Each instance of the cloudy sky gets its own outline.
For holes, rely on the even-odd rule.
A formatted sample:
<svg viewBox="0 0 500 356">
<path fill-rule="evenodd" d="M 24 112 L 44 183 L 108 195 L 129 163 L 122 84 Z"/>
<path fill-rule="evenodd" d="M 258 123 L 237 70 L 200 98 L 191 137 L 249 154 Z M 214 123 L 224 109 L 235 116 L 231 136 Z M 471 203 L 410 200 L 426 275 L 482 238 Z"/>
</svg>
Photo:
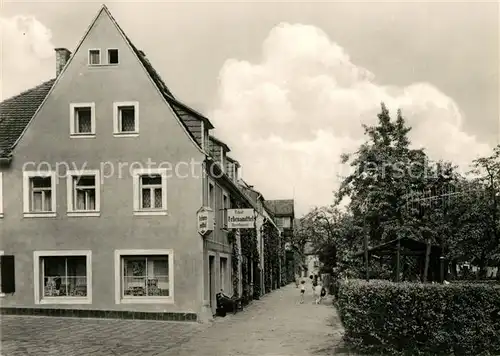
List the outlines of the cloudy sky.
<svg viewBox="0 0 500 356">
<path fill-rule="evenodd" d="M 333 191 L 346 170 L 339 165 L 339 154 L 355 150 L 363 136 L 360 123 L 373 123 L 382 100 L 394 114 L 399 106 L 413 130 L 411 137 L 415 146 L 425 146 L 433 159 L 451 159 L 463 165 L 479 154 L 486 154 L 500 139 L 499 108 L 499 3 L 430 2 L 258 2 L 110 2 L 106 3 L 114 16 L 135 44 L 146 53 L 172 91 L 182 100 L 208 115 L 216 126 L 215 135 L 229 144 L 233 156 L 243 164 L 243 176 L 269 199 L 295 197 L 298 215 L 303 214 L 311 207 L 331 203 Z M 53 77 L 55 69 L 53 47 L 66 47 L 73 51 L 100 6 L 100 2 L 67 1 L 5 2 L 0 19 L 2 51 L 0 78 L 3 99 Z"/>
</svg>

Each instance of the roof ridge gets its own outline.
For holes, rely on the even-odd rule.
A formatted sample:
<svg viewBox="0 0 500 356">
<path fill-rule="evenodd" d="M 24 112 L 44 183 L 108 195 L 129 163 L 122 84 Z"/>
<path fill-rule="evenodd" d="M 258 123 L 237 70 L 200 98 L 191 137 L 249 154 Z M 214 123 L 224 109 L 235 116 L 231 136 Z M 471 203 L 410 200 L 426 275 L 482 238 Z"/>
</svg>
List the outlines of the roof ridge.
<svg viewBox="0 0 500 356">
<path fill-rule="evenodd" d="M 217 144 L 224 147 L 225 148 L 227 152 L 231 152 L 231 150 L 227 143 L 226 143 L 220 139 L 216 137 L 212 134 L 209 134 L 209 139 L 213 141 Z"/>
<path fill-rule="evenodd" d="M 101 11 L 105 11 L 134 53 L 161 95 L 173 111 L 179 122 L 186 132 L 191 138 L 201 151 L 203 150 L 201 141 L 196 138 L 193 132 L 189 128 L 179 112 L 179 106 L 184 110 L 190 111 L 196 115 L 198 119 L 203 120 L 209 129 L 214 128 L 209 119 L 192 108 L 175 98 L 172 92 L 158 72 L 151 63 L 143 51 L 137 48 L 113 16 L 107 7 L 103 6 Z"/>
<path fill-rule="evenodd" d="M 42 86 L 46 85 L 52 81 L 55 81 L 56 78 L 52 78 L 52 79 L 45 81 L 33 87 L 26 89 L 19 93 L 15 95 L 1 101 L 0 104 L 1 105 L 19 97 L 27 94 L 28 92 L 39 89 Z"/>
<path fill-rule="evenodd" d="M 41 106 L 53 86 L 56 80 L 52 79 L 44 82 L 0 103 L 0 158 L 9 158 L 13 149 L 25 130 L 27 126 Z"/>
<path fill-rule="evenodd" d="M 156 77 L 161 84 L 160 90 L 165 91 L 168 96 L 175 100 L 176 100 L 173 94 L 166 84 L 164 80 L 163 80 L 158 72 L 153 66 L 143 51 L 138 49 L 131 40 L 129 36 L 125 32 L 111 13 L 107 6 L 103 5 L 102 9 L 103 9 L 112 20 L 115 25 L 123 35 L 128 43 L 131 47 L 139 59 L 148 62 L 150 68 L 154 73 Z M 151 73 L 147 73 L 152 77 Z"/>
</svg>

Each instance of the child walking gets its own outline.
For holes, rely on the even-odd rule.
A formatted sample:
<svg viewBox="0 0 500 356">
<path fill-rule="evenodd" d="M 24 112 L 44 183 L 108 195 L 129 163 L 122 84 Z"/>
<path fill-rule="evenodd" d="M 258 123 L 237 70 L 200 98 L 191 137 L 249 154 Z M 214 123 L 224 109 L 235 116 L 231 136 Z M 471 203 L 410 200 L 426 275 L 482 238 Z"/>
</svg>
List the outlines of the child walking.
<svg viewBox="0 0 500 356">
<path fill-rule="evenodd" d="M 326 296 L 326 289 L 323 287 L 322 282 L 319 282 L 314 288 L 315 305 L 316 304 L 321 304 L 322 299 Z"/>
<path fill-rule="evenodd" d="M 305 286 L 305 282 L 303 279 L 301 282 L 300 293 L 301 297 L 300 300 L 300 304 L 303 304 L 304 302 Z"/>
</svg>

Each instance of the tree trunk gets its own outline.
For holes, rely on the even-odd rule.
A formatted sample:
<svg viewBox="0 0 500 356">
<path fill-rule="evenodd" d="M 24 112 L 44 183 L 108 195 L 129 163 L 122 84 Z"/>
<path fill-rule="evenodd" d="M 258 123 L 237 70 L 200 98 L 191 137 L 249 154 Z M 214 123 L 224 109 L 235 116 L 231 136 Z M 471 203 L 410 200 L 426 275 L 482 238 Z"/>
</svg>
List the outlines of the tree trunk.
<svg viewBox="0 0 500 356">
<path fill-rule="evenodd" d="M 429 263 L 431 247 L 431 243 L 430 239 L 427 239 L 426 253 L 425 258 L 425 262 L 424 271 L 423 282 L 426 283 L 428 278 Z"/>
<path fill-rule="evenodd" d="M 477 273 L 476 274 L 476 280 L 484 279 L 486 275 L 486 260 L 484 250 L 482 253 L 481 251 L 481 256 L 479 262 L 479 269 Z"/>
<path fill-rule="evenodd" d="M 401 270 L 401 258 L 400 254 L 401 246 L 399 238 L 397 243 L 396 262 L 396 282 L 400 282 Z"/>
</svg>

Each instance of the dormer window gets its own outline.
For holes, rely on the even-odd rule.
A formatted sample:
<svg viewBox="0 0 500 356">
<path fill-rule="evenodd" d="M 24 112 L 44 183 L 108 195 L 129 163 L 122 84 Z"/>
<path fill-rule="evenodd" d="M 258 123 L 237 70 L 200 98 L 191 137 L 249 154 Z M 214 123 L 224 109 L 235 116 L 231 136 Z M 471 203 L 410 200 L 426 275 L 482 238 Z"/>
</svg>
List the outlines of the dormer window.
<svg viewBox="0 0 500 356">
<path fill-rule="evenodd" d="M 100 49 L 90 49 L 89 52 L 89 65 L 100 65 L 101 63 L 101 56 Z"/>
<path fill-rule="evenodd" d="M 108 64 L 118 64 L 119 62 L 118 49 L 108 49 Z"/>
</svg>

